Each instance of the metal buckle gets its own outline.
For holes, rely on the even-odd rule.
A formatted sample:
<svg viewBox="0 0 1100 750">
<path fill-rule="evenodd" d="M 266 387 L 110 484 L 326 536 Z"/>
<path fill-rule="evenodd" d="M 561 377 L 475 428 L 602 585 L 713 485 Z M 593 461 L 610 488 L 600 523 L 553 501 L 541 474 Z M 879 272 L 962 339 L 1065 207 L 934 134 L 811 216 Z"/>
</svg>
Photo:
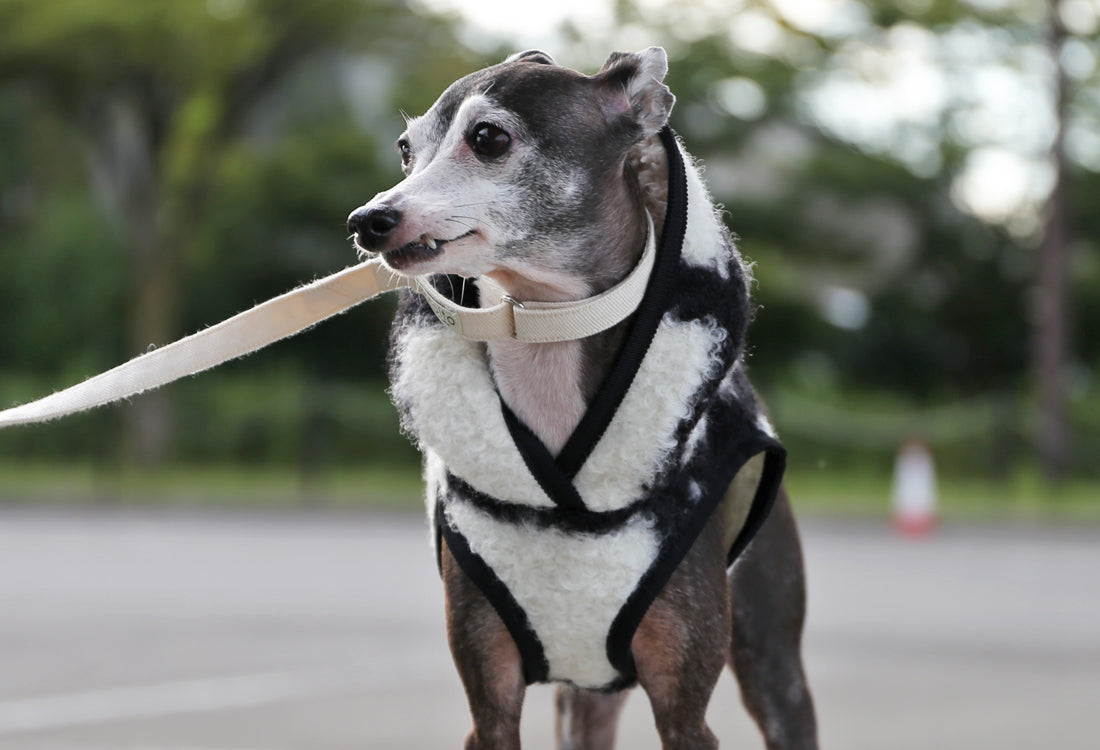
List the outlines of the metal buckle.
<svg viewBox="0 0 1100 750">
<path fill-rule="evenodd" d="M 526 309 L 524 304 L 511 296 L 506 294 L 501 296 L 501 301 L 509 303 L 512 307 L 522 309 Z"/>
<path fill-rule="evenodd" d="M 508 303 L 511 307 L 513 311 L 512 330 L 511 338 L 516 340 L 517 336 L 515 313 L 515 309 L 525 309 L 524 304 L 508 294 L 503 294 L 500 299 L 502 303 Z"/>
</svg>

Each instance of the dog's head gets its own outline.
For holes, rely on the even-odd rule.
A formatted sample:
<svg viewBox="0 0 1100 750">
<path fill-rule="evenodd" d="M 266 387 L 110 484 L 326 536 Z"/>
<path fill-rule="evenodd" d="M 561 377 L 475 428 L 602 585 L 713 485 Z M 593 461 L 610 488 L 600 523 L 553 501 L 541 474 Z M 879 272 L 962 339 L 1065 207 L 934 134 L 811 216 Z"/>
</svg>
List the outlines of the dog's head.
<svg viewBox="0 0 1100 750">
<path fill-rule="evenodd" d="M 593 249 L 620 235 L 640 204 L 624 173 L 627 154 L 634 145 L 658 132 L 666 123 L 675 98 L 662 82 L 668 68 L 665 50 L 652 47 L 637 53 L 613 53 L 599 73 L 589 77 L 558 65 L 544 52 L 528 51 L 511 56 L 504 62 L 469 75 L 452 84 L 423 116 L 411 120 L 397 143 L 406 179 L 352 212 L 347 223 L 360 249 L 380 254 L 389 267 L 401 274 L 449 273 L 469 277 L 490 276 L 506 285 L 517 277 L 561 292 L 562 298 L 589 293 L 606 263 Z"/>
</svg>

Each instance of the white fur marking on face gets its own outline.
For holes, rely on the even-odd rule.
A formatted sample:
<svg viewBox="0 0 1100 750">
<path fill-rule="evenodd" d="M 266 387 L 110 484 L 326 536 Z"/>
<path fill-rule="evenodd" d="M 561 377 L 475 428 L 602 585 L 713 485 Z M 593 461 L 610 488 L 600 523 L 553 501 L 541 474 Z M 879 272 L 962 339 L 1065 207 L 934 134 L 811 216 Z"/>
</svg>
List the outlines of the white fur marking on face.
<svg viewBox="0 0 1100 750">
<path fill-rule="evenodd" d="M 571 175 L 562 186 L 562 194 L 564 198 L 571 199 L 577 196 L 581 191 L 583 182 L 575 176 Z"/>
<path fill-rule="evenodd" d="M 407 136 L 414 147 L 414 161 L 407 177 L 389 190 L 377 194 L 368 205 L 384 205 L 401 212 L 402 218 L 390 241 L 390 250 L 416 240 L 433 248 L 440 240 L 449 242 L 442 253 L 405 268 L 401 272 L 416 275 L 435 273 L 456 274 L 471 278 L 488 274 L 496 268 L 496 250 L 522 238 L 523 226 L 499 217 L 516 215 L 520 211 L 522 195 L 510 181 L 507 169 L 486 171 L 471 152 L 465 138 L 477 122 L 489 121 L 511 129 L 518 127 L 513 121 L 514 115 L 500 108 L 482 94 L 473 94 L 463 101 L 442 133 L 434 111 L 409 124 Z"/>
<path fill-rule="evenodd" d="M 647 519 L 636 516 L 617 531 L 601 535 L 568 534 L 554 529 L 536 528 L 497 520 L 465 503 L 451 503 L 445 510 L 448 522 L 469 541 L 472 551 L 484 559 L 522 607 L 545 649 L 551 679 L 567 679 L 582 687 L 603 687 L 620 676 L 607 659 L 605 643 L 612 623 L 644 572 L 653 563 L 660 546 L 658 536 Z"/>
</svg>

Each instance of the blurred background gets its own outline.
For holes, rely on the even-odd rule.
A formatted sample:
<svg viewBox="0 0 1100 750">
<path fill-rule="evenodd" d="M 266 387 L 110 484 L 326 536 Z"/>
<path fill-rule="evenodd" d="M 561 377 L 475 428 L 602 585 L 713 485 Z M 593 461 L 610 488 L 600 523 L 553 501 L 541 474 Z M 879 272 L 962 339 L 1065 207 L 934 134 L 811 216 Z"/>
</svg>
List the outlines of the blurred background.
<svg viewBox="0 0 1100 750">
<path fill-rule="evenodd" d="M 882 507 L 898 446 L 913 437 L 932 446 L 947 512 L 1093 514 L 1100 445 L 1100 262 L 1096 205 L 1100 202 L 1100 4 L 1094 0 L 774 0 L 567 2 L 520 10 L 510 3 L 448 0 L 190 0 L 132 3 L 121 0 L 1 0 L 0 25 L 0 403 L 24 401 L 89 375 L 354 261 L 342 224 L 350 210 L 400 178 L 393 143 L 402 126 L 399 110 L 420 114 L 453 79 L 522 47 L 544 46 L 562 63 L 593 73 L 609 51 L 661 43 L 671 54 L 669 84 L 679 99 L 672 123 L 706 167 L 706 176 L 755 270 L 759 311 L 751 332 L 751 368 L 791 453 L 792 482 L 803 501 L 860 510 Z M 119 495 L 128 479 L 178 488 L 186 475 L 229 497 L 257 493 L 253 479 L 288 486 L 284 501 L 352 501 L 365 476 L 399 496 L 415 490 L 416 455 L 399 433 L 384 391 L 384 351 L 391 301 L 373 303 L 266 352 L 133 402 L 61 423 L 0 433 L 0 485 L 31 496 L 63 481 L 78 494 Z"/>
<path fill-rule="evenodd" d="M 562 0 L 539 3 L 445 0 L 0 0 L 0 404 L 29 401 L 356 261 L 344 227 L 348 212 L 400 178 L 395 142 L 405 113 L 420 114 L 452 80 L 523 48 L 542 47 L 568 66 L 595 73 L 609 52 L 662 44 L 670 54 L 675 126 L 695 156 L 757 276 L 750 368 L 790 454 L 788 482 L 801 517 L 811 593 L 806 657 L 826 747 L 907 750 L 1095 748 L 1095 704 L 1100 691 L 1100 385 L 1100 0 Z M 469 725 L 463 696 L 447 653 L 439 585 L 422 517 L 418 456 L 402 436 L 385 391 L 385 346 L 393 299 L 373 302 L 266 351 L 127 403 L 51 424 L 0 430 L 0 750 L 310 750 L 456 747 Z M 725 746 L 761 746 L 728 678 L 721 682 L 710 719 Z M 524 715 L 527 747 L 547 747 L 552 730 L 549 688 L 538 687 Z M 630 700 L 622 748 L 657 746 L 644 698 Z M 890 517 L 911 531 L 937 530 L 913 544 L 890 531 Z"/>
</svg>

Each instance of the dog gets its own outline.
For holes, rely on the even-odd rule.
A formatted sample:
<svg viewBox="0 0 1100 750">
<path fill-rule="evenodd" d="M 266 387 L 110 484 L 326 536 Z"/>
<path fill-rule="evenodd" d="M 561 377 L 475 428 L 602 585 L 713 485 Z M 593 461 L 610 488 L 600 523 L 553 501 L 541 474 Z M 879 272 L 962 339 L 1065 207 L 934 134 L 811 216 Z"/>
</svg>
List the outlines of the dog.
<svg viewBox="0 0 1100 750">
<path fill-rule="evenodd" d="M 405 179 L 353 211 L 347 223 L 360 252 L 380 256 L 393 273 L 415 278 L 464 309 L 549 310 L 570 316 L 587 301 L 608 299 L 643 277 L 645 294 L 627 313 L 575 336 L 567 332 L 529 341 L 512 335 L 480 342 L 459 334 L 450 314 L 419 294 L 405 293 L 391 333 L 391 392 L 405 428 L 424 453 L 428 506 L 445 593 L 448 639 L 473 715 L 466 750 L 520 748 L 519 719 L 527 684 L 556 682 L 556 746 L 563 750 L 611 749 L 627 691 L 638 684 L 648 695 L 664 750 L 718 747 L 704 716 L 714 687 L 726 663 L 736 674 L 746 706 L 771 750 L 816 748 L 815 714 L 799 651 L 806 603 L 800 540 L 781 479 L 784 453 L 746 377 L 743 358 L 750 277 L 695 168 L 667 123 L 675 98 L 663 82 L 669 65 L 664 50 L 654 47 L 635 53 L 614 53 L 592 77 L 558 65 L 544 51 L 526 51 L 455 81 L 423 116 L 411 119 L 397 143 Z"/>
</svg>

